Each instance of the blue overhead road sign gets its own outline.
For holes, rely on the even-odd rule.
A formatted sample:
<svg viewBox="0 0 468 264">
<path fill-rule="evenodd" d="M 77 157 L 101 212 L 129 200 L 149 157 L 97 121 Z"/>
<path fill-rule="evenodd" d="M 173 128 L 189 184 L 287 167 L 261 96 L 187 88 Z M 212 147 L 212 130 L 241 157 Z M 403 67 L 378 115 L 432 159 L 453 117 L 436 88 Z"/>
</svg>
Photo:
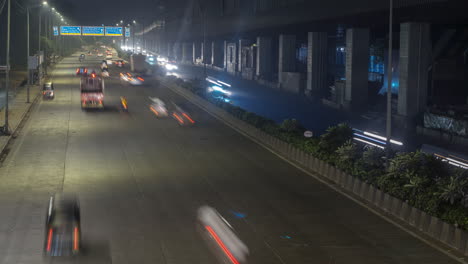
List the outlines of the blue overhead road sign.
<svg viewBox="0 0 468 264">
<path fill-rule="evenodd" d="M 103 36 L 104 34 L 104 27 L 100 26 L 83 26 L 82 29 L 82 35 L 85 36 Z"/>
<path fill-rule="evenodd" d="M 121 36 L 123 35 L 122 28 L 123 27 L 105 27 L 105 35 L 108 36 Z"/>
<path fill-rule="evenodd" d="M 61 35 L 81 35 L 81 26 L 61 26 L 61 27 L 60 31 Z"/>
<path fill-rule="evenodd" d="M 53 26 L 53 32 L 54 36 L 58 36 L 59 35 L 59 31 L 57 26 Z"/>
<path fill-rule="evenodd" d="M 131 34 L 130 27 L 125 27 L 125 37 L 131 37 Z"/>
</svg>

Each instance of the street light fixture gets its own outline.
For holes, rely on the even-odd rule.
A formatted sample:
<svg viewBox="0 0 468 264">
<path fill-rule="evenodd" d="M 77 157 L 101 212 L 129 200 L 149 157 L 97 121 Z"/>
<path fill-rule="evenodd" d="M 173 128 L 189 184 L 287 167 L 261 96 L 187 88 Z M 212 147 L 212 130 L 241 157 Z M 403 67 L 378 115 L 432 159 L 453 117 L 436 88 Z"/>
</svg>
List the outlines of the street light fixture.
<svg viewBox="0 0 468 264">
<path fill-rule="evenodd" d="M 43 1 L 43 5 L 48 5 L 48 2 L 47 1 Z"/>
</svg>

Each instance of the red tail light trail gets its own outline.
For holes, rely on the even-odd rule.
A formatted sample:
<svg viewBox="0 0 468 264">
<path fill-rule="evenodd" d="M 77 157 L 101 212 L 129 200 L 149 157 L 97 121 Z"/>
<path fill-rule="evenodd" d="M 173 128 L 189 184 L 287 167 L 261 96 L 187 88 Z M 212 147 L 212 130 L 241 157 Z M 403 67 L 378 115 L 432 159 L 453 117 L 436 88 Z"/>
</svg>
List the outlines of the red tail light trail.
<svg viewBox="0 0 468 264">
<path fill-rule="evenodd" d="M 237 260 L 229 250 L 222 240 L 219 237 L 213 229 L 209 226 L 205 226 L 205 227 L 210 234 L 214 239 L 218 245 L 223 251 L 229 259 L 233 264 L 239 264 L 239 262 Z"/>
<path fill-rule="evenodd" d="M 48 232 L 47 241 L 47 243 L 46 250 L 49 251 L 51 250 L 52 239 L 53 235 L 53 230 L 51 227 Z"/>
<path fill-rule="evenodd" d="M 76 227 L 74 228 L 73 243 L 73 250 L 78 251 L 79 247 L 79 236 L 78 227 Z"/>
</svg>

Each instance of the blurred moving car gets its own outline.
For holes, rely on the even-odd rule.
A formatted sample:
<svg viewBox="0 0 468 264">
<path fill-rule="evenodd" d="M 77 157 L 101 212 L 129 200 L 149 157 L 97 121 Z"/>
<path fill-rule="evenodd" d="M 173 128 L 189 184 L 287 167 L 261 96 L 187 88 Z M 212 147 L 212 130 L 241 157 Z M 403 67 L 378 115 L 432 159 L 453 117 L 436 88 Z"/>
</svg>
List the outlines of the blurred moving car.
<svg viewBox="0 0 468 264">
<path fill-rule="evenodd" d="M 115 63 L 117 67 L 118 67 L 122 68 L 124 65 L 124 61 L 122 60 L 117 60 Z"/>
<path fill-rule="evenodd" d="M 104 68 L 108 68 L 108 65 L 106 60 L 103 60 L 101 63 L 101 67 L 100 65 L 102 71 Z"/>
<path fill-rule="evenodd" d="M 160 99 L 156 97 L 149 97 L 149 98 L 151 101 L 150 110 L 158 117 L 167 117 L 168 115 L 168 111 L 166 106 L 164 102 Z"/>
<path fill-rule="evenodd" d="M 214 98 L 221 100 L 228 103 L 231 101 L 230 97 L 232 94 L 232 92 L 228 90 L 231 86 L 230 84 L 209 76 L 204 80 L 206 80 L 208 85 L 207 92 L 209 94 Z"/>
<path fill-rule="evenodd" d="M 82 62 L 85 58 L 85 54 L 81 54 L 79 57 L 79 61 Z"/>
<path fill-rule="evenodd" d="M 46 82 L 45 84 L 44 82 L 43 89 L 42 93 L 43 95 L 43 99 L 54 99 L 54 87 L 52 82 Z"/>
<path fill-rule="evenodd" d="M 87 76 L 88 72 L 88 69 L 85 67 L 81 67 L 77 68 L 76 72 L 76 76 Z"/>
<path fill-rule="evenodd" d="M 57 257 L 58 256 L 72 256 L 77 255 L 80 251 L 81 246 L 80 209 L 77 197 L 73 195 L 56 194 L 50 198 L 46 216 L 45 231 L 44 252 L 45 256 Z"/>
<path fill-rule="evenodd" d="M 110 76 L 107 68 L 103 68 L 101 74 L 102 77 L 109 77 Z"/>
<path fill-rule="evenodd" d="M 227 220 L 220 215 L 214 208 L 207 206 L 203 206 L 198 209 L 197 228 L 208 245 L 219 261 L 221 263 L 235 263 L 237 264 L 246 263 L 249 255 L 249 249 L 235 233 L 232 227 Z"/>
<path fill-rule="evenodd" d="M 137 75 L 135 75 L 131 77 L 128 82 L 133 85 L 143 85 L 145 80 L 141 76 Z"/>
<path fill-rule="evenodd" d="M 103 53 L 100 52 L 96 55 L 99 57 L 103 57 Z"/>
<path fill-rule="evenodd" d="M 129 81 L 129 78 L 133 77 L 132 76 L 130 73 L 126 72 L 127 73 L 120 73 L 120 79 L 124 81 Z"/>
<path fill-rule="evenodd" d="M 124 81 L 126 81 L 133 85 L 143 85 L 144 81 L 145 81 L 144 78 L 138 75 L 132 75 L 131 73 L 127 72 L 125 73 L 120 73 L 120 79 Z"/>
<path fill-rule="evenodd" d="M 172 102 L 174 109 L 172 113 L 172 117 L 182 126 L 187 126 L 195 124 L 195 122 L 189 114 L 179 106 Z"/>
</svg>

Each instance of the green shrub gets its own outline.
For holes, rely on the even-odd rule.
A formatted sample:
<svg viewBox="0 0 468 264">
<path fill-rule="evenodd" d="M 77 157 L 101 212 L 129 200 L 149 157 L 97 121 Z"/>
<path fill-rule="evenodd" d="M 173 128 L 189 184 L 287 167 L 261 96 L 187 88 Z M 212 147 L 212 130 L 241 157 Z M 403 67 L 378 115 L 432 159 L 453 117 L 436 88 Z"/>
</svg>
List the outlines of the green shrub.
<svg viewBox="0 0 468 264">
<path fill-rule="evenodd" d="M 346 142 L 335 151 L 337 156 L 336 161 L 336 166 L 348 173 L 354 173 L 354 167 L 356 163 L 361 156 L 361 151 L 357 145 L 351 140 L 349 140 Z"/>
<path fill-rule="evenodd" d="M 287 132 L 296 133 L 302 133 L 304 130 L 303 126 L 295 119 L 286 119 L 281 123 L 280 128 L 283 130 Z"/>
<path fill-rule="evenodd" d="M 468 192 L 468 178 L 463 175 L 454 175 L 440 181 L 439 182 L 440 191 L 439 196 L 443 201 L 448 202 L 452 205 L 456 203 L 461 203 L 464 199 Z"/>
<path fill-rule="evenodd" d="M 449 223 L 451 223 L 455 224 L 461 228 L 465 230 L 468 230 L 468 209 L 460 205 L 454 205 L 444 204 L 440 209 L 440 214 L 438 215 L 440 219 Z"/>
<path fill-rule="evenodd" d="M 336 156 L 335 151 L 346 142 L 352 139 L 352 135 L 353 133 L 352 128 L 347 125 L 342 123 L 336 126 L 329 127 L 326 132 L 326 133 L 320 136 L 320 140 L 318 144 L 319 159 L 320 158 L 331 163 L 334 163 Z"/>
</svg>

